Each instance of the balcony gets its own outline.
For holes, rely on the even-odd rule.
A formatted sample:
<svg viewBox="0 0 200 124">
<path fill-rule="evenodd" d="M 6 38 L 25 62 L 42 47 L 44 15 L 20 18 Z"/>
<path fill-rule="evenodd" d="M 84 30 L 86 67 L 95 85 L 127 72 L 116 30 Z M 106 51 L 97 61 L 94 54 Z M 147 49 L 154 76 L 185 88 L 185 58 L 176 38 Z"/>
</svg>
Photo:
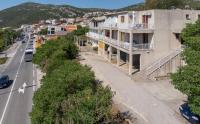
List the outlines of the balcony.
<svg viewBox="0 0 200 124">
<path fill-rule="evenodd" d="M 105 28 L 118 28 L 118 24 L 115 22 L 111 23 L 104 23 L 103 26 Z"/>
<path fill-rule="evenodd" d="M 90 32 L 86 34 L 87 36 L 94 39 L 98 41 L 101 40 L 102 40 L 107 43 L 112 44 L 114 46 L 122 48 L 126 50 L 129 50 L 130 48 L 130 43 L 126 41 L 121 41 L 117 42 L 119 41 L 115 39 L 111 39 L 110 37 L 105 36 L 101 34 L 99 34 L 92 32 Z M 133 51 L 138 50 L 151 50 L 153 47 L 151 43 L 141 43 L 137 44 L 134 44 L 132 45 Z"/>
<path fill-rule="evenodd" d="M 141 44 L 133 44 L 133 50 L 147 50 L 151 49 L 151 44 L 149 43 L 143 43 Z"/>
<path fill-rule="evenodd" d="M 119 43 L 119 47 L 123 48 L 124 49 L 129 50 L 130 43 L 121 41 Z"/>
<path fill-rule="evenodd" d="M 98 34 L 93 32 L 89 32 L 85 35 L 88 37 L 92 38 L 96 40 L 98 40 L 102 37 Z"/>
<path fill-rule="evenodd" d="M 118 24 L 118 28 L 121 29 L 127 29 L 140 30 L 153 30 L 153 25 L 149 24 L 140 23 L 142 24 L 138 23 L 139 24 L 129 24 L 125 23 L 123 24 Z"/>
<path fill-rule="evenodd" d="M 105 42 L 109 43 L 115 46 L 119 45 L 117 44 L 117 40 L 113 39 L 110 38 L 105 36 L 104 38 Z"/>
</svg>

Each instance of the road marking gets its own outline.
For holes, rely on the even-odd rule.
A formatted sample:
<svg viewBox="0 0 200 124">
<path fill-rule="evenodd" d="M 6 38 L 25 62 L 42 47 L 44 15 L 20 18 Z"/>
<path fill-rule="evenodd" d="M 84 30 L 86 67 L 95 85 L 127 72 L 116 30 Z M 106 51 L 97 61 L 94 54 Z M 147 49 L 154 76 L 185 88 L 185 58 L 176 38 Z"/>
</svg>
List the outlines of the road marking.
<svg viewBox="0 0 200 124">
<path fill-rule="evenodd" d="M 17 77 L 19 73 L 20 68 L 25 54 L 25 49 L 21 58 L 19 67 L 18 67 L 17 71 L 13 84 L 10 92 L 8 98 L 4 109 L 3 112 L 0 122 L 0 124 L 4 123 L 3 122 L 3 118 L 4 120 L 5 113 L 7 109 L 9 102 L 10 101 L 13 89 L 16 82 Z M 26 47 L 27 49 L 28 44 L 27 42 Z"/>
<path fill-rule="evenodd" d="M 35 70 L 34 72 L 35 68 L 35 65 L 33 63 L 33 91 L 37 90 L 36 89 L 36 87 L 35 84 L 36 86 L 35 81 Z"/>
<path fill-rule="evenodd" d="M 24 94 L 26 86 L 27 86 L 26 82 L 24 82 L 21 89 L 21 86 L 18 90 L 19 93 L 23 93 Z"/>
<path fill-rule="evenodd" d="M 25 89 L 23 88 L 19 88 L 18 91 L 19 93 L 23 93 L 24 95 Z"/>
<path fill-rule="evenodd" d="M 23 88 L 24 89 L 25 89 L 27 85 L 25 81 L 22 86 Z"/>
</svg>

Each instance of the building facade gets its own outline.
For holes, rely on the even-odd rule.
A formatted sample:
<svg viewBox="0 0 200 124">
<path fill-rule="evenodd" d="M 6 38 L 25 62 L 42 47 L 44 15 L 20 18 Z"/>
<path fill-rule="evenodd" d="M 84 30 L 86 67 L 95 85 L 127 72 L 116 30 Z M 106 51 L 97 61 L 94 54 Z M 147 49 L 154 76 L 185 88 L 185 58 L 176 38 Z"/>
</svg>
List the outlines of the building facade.
<svg viewBox="0 0 200 124">
<path fill-rule="evenodd" d="M 182 44 L 180 36 L 181 31 L 185 27 L 187 23 L 193 23 L 200 18 L 200 11 L 196 10 L 147 10 L 145 11 L 141 11 L 123 12 L 108 14 L 102 17 L 95 18 L 91 21 L 89 25 L 90 31 L 87 33 L 88 41 L 94 43 L 98 48 L 98 54 L 105 57 L 105 58 L 119 66 L 127 65 L 127 70 L 130 75 L 136 72 L 142 72 L 149 75 L 156 71 L 157 69 L 166 64 L 174 58 L 180 54 Z M 173 62 L 169 63 L 168 73 L 175 71 L 180 62 L 176 60 L 173 64 Z"/>
</svg>

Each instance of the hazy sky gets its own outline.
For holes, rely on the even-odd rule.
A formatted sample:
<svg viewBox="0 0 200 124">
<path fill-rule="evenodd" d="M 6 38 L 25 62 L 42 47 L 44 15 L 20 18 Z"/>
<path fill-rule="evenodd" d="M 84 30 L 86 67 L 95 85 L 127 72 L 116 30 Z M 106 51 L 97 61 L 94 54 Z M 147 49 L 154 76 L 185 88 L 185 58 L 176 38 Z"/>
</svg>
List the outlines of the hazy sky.
<svg viewBox="0 0 200 124">
<path fill-rule="evenodd" d="M 0 0 L 0 10 L 13 6 L 14 6 L 21 3 L 26 2 L 32 2 L 54 4 L 67 4 L 79 7 L 88 8 L 86 7 L 103 8 L 109 8 L 111 9 L 124 7 L 130 5 L 137 3 L 143 2 L 145 0 Z"/>
</svg>

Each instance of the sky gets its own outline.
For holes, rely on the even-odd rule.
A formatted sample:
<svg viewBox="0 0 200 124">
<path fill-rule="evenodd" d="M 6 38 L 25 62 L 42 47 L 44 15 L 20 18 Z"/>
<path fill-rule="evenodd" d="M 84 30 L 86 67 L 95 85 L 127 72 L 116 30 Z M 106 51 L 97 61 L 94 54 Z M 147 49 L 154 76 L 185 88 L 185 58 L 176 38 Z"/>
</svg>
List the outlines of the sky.
<svg viewBox="0 0 200 124">
<path fill-rule="evenodd" d="M 0 0 L 0 10 L 1 10 L 20 4 L 26 2 L 32 2 L 48 4 L 57 4 L 55 5 L 65 4 L 72 5 L 77 7 L 88 8 L 103 8 L 112 9 L 121 8 L 126 6 L 131 5 L 145 1 L 143 0 Z"/>
</svg>

